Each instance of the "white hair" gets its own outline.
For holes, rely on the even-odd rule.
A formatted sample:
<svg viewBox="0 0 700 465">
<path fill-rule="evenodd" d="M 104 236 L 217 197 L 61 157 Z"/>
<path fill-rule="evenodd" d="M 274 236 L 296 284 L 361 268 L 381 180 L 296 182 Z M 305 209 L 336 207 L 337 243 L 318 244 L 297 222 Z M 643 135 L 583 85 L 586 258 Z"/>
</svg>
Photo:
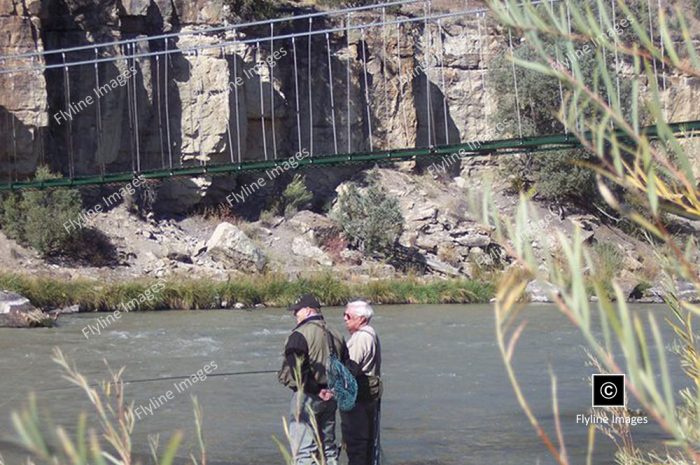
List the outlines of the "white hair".
<svg viewBox="0 0 700 465">
<path fill-rule="evenodd" d="M 355 315 L 361 317 L 365 317 L 367 320 L 369 322 L 374 314 L 374 312 L 371 306 L 368 302 L 361 300 L 358 300 L 347 303 L 347 309 Z"/>
</svg>

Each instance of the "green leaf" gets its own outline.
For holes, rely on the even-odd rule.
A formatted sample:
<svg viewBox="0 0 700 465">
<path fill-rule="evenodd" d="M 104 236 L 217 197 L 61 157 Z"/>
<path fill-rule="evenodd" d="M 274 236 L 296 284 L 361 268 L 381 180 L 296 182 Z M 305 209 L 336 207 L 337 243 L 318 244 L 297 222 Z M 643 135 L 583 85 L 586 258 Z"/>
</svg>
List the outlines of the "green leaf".
<svg viewBox="0 0 700 465">
<path fill-rule="evenodd" d="M 160 462 L 160 465 L 172 465 L 174 459 L 181 442 L 183 438 L 183 433 L 180 431 L 176 431 L 171 437 L 166 447 L 163 455 Z"/>
</svg>

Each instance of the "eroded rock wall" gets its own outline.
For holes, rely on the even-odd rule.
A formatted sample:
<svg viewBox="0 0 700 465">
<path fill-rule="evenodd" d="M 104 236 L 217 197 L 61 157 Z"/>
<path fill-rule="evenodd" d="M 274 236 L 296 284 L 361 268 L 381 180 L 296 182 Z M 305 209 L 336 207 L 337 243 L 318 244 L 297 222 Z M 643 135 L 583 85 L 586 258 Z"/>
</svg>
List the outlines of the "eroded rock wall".
<svg viewBox="0 0 700 465">
<path fill-rule="evenodd" d="M 46 81 L 40 73 L 29 79 L 18 79 L 12 74 L 2 73 L 0 77 L 0 164 L 2 173 L 16 173 L 20 175 L 33 172 L 44 153 L 43 138 L 48 121 L 47 114 Z M 0 55 L 4 56 L 38 52 L 45 48 L 40 34 L 41 22 L 39 16 L 41 1 L 24 1 L 2 0 L 0 4 L 0 42 Z M 14 60 L 5 60 L 1 68 L 12 68 L 22 66 L 22 62 Z M 33 63 L 40 64 L 38 59 Z"/>
<path fill-rule="evenodd" d="M 312 37 L 310 55 L 308 39 L 251 42 L 231 44 L 270 34 L 267 25 L 241 32 L 197 33 L 204 27 L 221 25 L 236 19 L 223 0 L 64 0 L 36 1 L 0 0 L 0 25 L 5 33 L 0 38 L 0 53 L 7 55 L 108 42 L 120 39 L 140 39 L 174 31 L 191 33 L 180 37 L 137 42 L 133 47 L 88 49 L 71 55 L 71 59 L 106 59 L 104 63 L 18 74 L 1 74 L 0 103 L 0 178 L 29 176 L 43 159 L 51 162 L 54 169 L 78 175 L 243 160 L 289 157 L 300 149 L 314 155 L 483 140 L 512 135 L 498 131 L 491 118 L 496 102 L 486 74 L 491 60 L 506 50 L 503 31 L 483 17 L 473 16 L 432 23 L 426 31 L 423 21 L 408 23 Z M 234 177 L 166 182 L 163 203 L 188 208 L 201 200 L 206 192 L 230 192 L 235 185 Z M 691 106 L 698 88 L 698 81 L 669 77 L 668 113 L 677 119 L 693 119 L 697 111 Z M 133 70 L 134 76 L 100 96 L 71 118 L 60 114 L 72 104 L 95 94 L 95 90 Z M 328 168 L 319 183 L 329 192 L 353 170 Z M 131 59 L 134 54 L 167 50 L 182 49 L 183 53 Z M 377 14 L 352 15 L 351 25 L 378 20 Z M 276 35 L 307 30 L 305 23 L 274 30 Z M 345 19 L 314 23 L 315 29 L 343 26 Z M 46 64 L 61 65 L 61 54 L 47 55 Z M 213 47 L 194 53 L 183 52 L 200 46 Z"/>
</svg>

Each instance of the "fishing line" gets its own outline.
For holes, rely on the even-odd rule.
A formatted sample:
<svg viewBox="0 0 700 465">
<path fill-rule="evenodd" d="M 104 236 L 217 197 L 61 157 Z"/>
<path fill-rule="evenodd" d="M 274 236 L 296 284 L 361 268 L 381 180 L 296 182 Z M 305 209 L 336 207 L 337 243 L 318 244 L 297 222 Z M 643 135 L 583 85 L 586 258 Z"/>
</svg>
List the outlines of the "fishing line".
<svg viewBox="0 0 700 465">
<path fill-rule="evenodd" d="M 215 373 L 206 375 L 207 378 L 212 377 L 239 376 L 245 375 L 268 374 L 277 373 L 277 370 L 253 370 L 249 371 L 232 372 L 220 373 Z M 123 380 L 123 385 L 160 381 L 187 379 L 194 375 L 188 375 L 186 376 L 169 376 L 152 378 L 148 378 L 129 380 Z M 71 386 L 51 388 L 35 391 L 39 393 L 44 392 L 50 392 L 70 389 L 81 388 L 81 386 L 73 385 Z M 88 387 L 93 388 L 99 387 L 104 383 L 93 383 L 88 385 Z M 109 382 L 110 385 L 117 384 L 114 382 Z"/>
</svg>

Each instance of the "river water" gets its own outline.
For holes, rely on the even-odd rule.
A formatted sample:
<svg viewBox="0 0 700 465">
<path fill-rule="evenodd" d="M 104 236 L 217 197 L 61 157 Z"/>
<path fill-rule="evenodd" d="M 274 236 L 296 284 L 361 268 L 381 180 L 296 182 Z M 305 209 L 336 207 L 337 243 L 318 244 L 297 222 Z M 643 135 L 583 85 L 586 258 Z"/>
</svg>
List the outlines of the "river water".
<svg viewBox="0 0 700 465">
<path fill-rule="evenodd" d="M 204 411 L 204 429 L 210 464 L 280 464 L 284 462 L 271 437 L 284 438 L 281 418 L 288 410 L 289 392 L 277 383 L 275 374 L 240 374 L 205 378 L 204 367 L 212 374 L 278 369 L 284 339 L 294 324 L 292 316 L 280 308 L 249 311 L 146 312 L 127 314 L 87 340 L 82 333 L 87 324 L 94 324 L 106 314 L 83 314 L 61 318 L 58 328 L 25 330 L 0 329 L 0 451 L 7 465 L 18 465 L 22 459 L 10 421 L 10 413 L 25 401 L 30 391 L 35 391 L 42 416 L 73 429 L 80 411 L 89 409 L 84 395 L 60 378 L 61 370 L 49 359 L 54 346 L 58 346 L 92 382 L 103 378 L 106 372 L 104 360 L 113 368 L 126 367 L 124 378 L 130 380 L 192 375 L 200 371 L 199 381 L 186 386 L 169 379 L 127 385 L 127 396 L 138 406 L 153 406 L 152 398 L 168 398 L 137 422 L 133 448 L 146 455 L 148 434 L 160 433 L 161 441 L 179 427 L 191 439 L 194 425 L 191 396 L 196 394 Z M 513 465 L 554 463 L 536 436 L 516 402 L 495 343 L 493 307 L 486 305 L 412 306 L 378 306 L 373 323 L 382 340 L 385 395 L 382 405 L 382 444 L 387 464 L 493 464 Z M 524 392 L 549 433 L 553 435 L 548 366 L 556 373 L 562 426 L 572 463 L 585 463 L 587 427 L 576 423 L 576 414 L 586 414 L 592 399 L 588 379 L 594 369 L 587 365 L 580 335 L 551 305 L 531 305 L 523 312 L 528 323 L 514 361 Z M 594 464 L 613 464 L 613 447 L 605 437 L 597 436 Z M 651 426 L 637 426 L 632 429 L 640 443 L 662 439 Z M 341 307 L 324 309 L 325 317 L 339 329 L 343 328 Z M 673 367 L 674 389 L 685 382 L 677 366 Z M 638 306 L 634 310 L 661 313 L 662 306 Z M 672 339 L 670 329 L 663 327 L 667 345 Z"/>
</svg>

